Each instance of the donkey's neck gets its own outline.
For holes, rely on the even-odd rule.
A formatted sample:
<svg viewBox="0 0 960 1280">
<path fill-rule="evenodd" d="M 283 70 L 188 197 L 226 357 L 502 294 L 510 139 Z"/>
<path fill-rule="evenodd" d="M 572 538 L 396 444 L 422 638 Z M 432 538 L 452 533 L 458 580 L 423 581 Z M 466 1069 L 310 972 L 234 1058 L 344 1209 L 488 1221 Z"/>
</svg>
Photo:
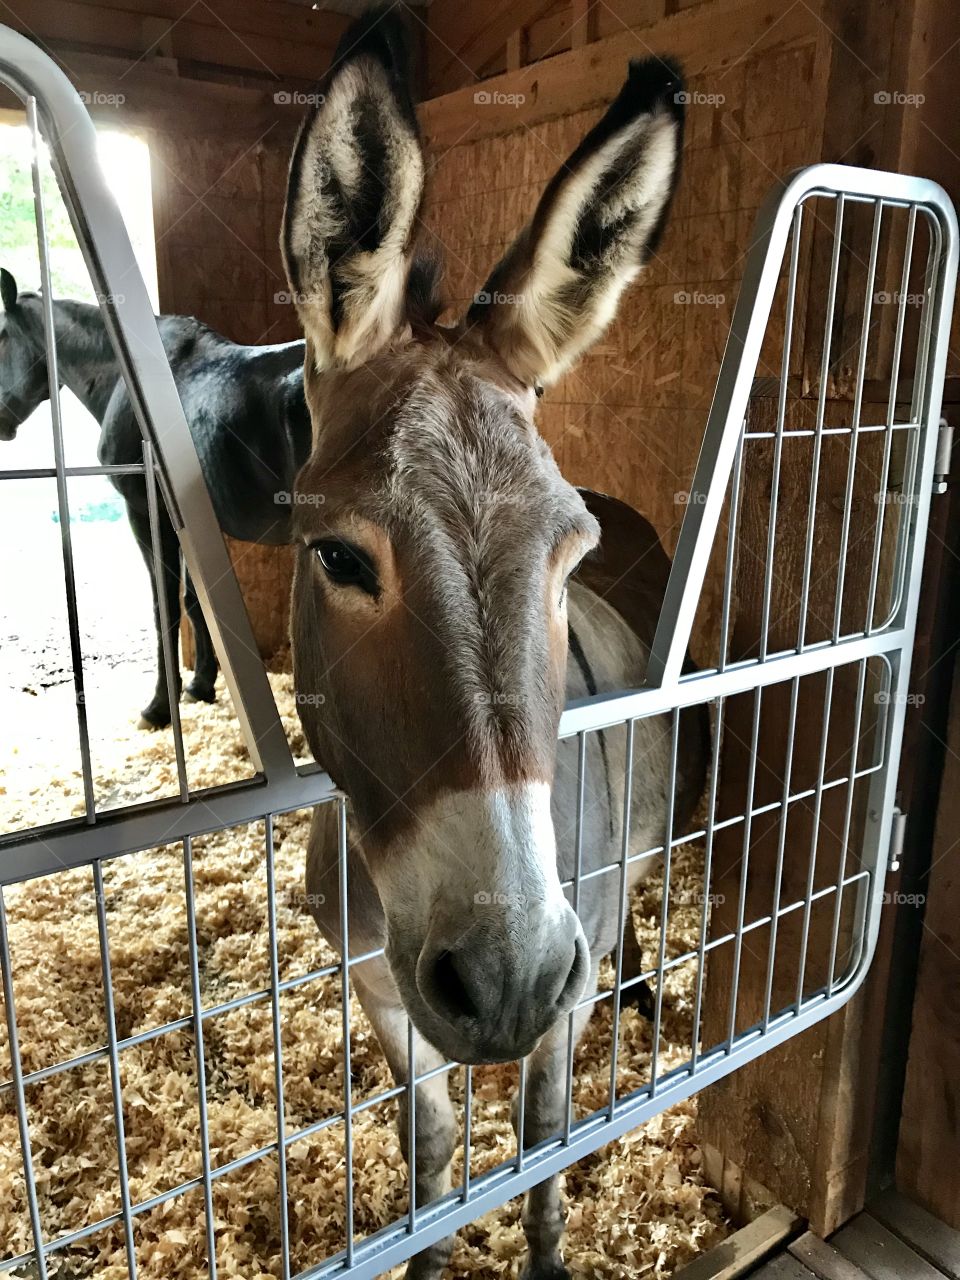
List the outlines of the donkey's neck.
<svg viewBox="0 0 960 1280">
<path fill-rule="evenodd" d="M 121 372 L 98 306 L 75 301 L 55 301 L 54 310 L 59 375 L 61 380 L 101 425 L 112 393 Z"/>
</svg>

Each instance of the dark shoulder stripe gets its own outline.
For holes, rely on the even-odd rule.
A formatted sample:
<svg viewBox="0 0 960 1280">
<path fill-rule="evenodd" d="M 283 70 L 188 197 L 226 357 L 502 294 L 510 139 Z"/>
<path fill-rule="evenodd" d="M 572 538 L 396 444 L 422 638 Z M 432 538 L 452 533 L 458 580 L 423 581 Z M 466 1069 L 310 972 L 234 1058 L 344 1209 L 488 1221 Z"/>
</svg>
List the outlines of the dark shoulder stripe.
<svg viewBox="0 0 960 1280">
<path fill-rule="evenodd" d="M 580 641 L 572 625 L 568 623 L 568 633 L 570 650 L 583 678 L 590 696 L 594 696 L 597 692 L 597 686 L 595 678 Z"/>
</svg>

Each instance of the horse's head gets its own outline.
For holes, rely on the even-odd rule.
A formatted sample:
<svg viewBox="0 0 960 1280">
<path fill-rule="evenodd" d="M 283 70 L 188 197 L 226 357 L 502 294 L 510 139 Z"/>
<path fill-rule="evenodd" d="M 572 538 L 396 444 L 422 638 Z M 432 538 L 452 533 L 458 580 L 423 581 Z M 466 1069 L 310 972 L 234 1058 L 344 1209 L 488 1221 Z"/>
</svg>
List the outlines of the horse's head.
<svg viewBox="0 0 960 1280">
<path fill-rule="evenodd" d="M 3 310 L 0 314 L 0 441 L 9 441 L 15 438 L 18 428 L 49 395 L 48 378 L 39 299 L 35 294 L 20 295 L 14 277 L 5 269 L 0 269 L 0 298 Z"/>
<path fill-rule="evenodd" d="M 634 64 L 617 100 L 548 186 L 533 219 L 495 269 L 463 321 L 455 329 L 436 326 L 435 271 L 415 250 L 425 167 L 397 27 L 391 19 L 373 16 L 352 30 L 299 137 L 292 161 L 283 236 L 286 267 L 307 338 L 305 380 L 314 433 L 312 454 L 297 478 L 293 511 L 299 546 L 292 621 L 297 699 L 311 748 L 351 799 L 363 853 L 386 915 L 388 959 L 405 1006 L 422 1033 L 445 1053 L 470 1062 L 523 1055 L 581 993 L 591 963 L 583 932 L 559 884 L 550 801 L 567 660 L 566 580 L 597 540 L 598 528 L 575 489 L 564 480 L 533 422 L 539 389 L 559 376 L 601 332 L 660 235 L 677 174 L 682 128 L 679 72 L 659 59 Z"/>
</svg>

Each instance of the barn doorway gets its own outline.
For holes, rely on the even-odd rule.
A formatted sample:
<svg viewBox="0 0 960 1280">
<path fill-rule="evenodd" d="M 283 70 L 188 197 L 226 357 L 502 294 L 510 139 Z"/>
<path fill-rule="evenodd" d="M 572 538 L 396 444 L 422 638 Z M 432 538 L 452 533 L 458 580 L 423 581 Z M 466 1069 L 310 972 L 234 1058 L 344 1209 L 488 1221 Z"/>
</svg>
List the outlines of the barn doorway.
<svg viewBox="0 0 960 1280">
<path fill-rule="evenodd" d="M 63 735 L 75 721 L 56 480 L 38 475 L 55 465 L 50 401 L 43 401 L 19 428 L 14 440 L 0 443 L 0 471 L 25 471 L 30 477 L 5 480 L 0 508 L 0 645 L 5 657 L 0 685 L 0 720 L 8 725 L 30 723 L 30 734 L 0 743 L 0 832 L 17 828 L 36 788 L 46 786 L 55 745 L 58 760 L 64 753 Z M 87 687 L 95 689 L 109 676 L 110 697 L 90 698 L 92 750 L 132 734 L 131 710 L 147 699 L 154 644 L 150 583 L 127 523 L 121 498 L 105 476 L 72 476 L 69 482 L 70 519 Z M 40 279 L 31 166 L 33 141 L 26 123 L 0 123 L 0 264 L 13 275 L 21 292 L 37 290 Z M 100 130 L 99 156 L 108 184 L 122 212 L 153 307 L 159 306 L 149 150 L 144 139 L 118 130 Z M 46 154 L 40 155 L 40 168 L 55 298 L 96 305 L 97 298 Z M 85 468 L 96 464 L 100 425 L 66 386 L 60 396 L 66 465 Z M 83 798 L 69 768 L 56 806 L 66 818 Z"/>
</svg>

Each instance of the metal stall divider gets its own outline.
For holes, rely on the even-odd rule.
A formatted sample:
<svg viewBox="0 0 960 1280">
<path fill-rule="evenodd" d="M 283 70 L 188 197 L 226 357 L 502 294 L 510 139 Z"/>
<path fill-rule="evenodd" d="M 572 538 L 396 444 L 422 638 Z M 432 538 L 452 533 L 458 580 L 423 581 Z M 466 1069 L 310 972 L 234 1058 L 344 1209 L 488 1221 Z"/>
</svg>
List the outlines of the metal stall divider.
<svg viewBox="0 0 960 1280">
<path fill-rule="evenodd" d="M 619 862 L 589 873 L 619 875 L 619 925 L 613 988 L 590 997 L 568 1019 L 566 1118 L 555 1136 L 482 1173 L 471 1172 L 472 1072 L 465 1070 L 463 1181 L 438 1202 L 418 1205 L 410 1176 L 408 1213 L 364 1239 L 354 1239 L 353 1123 L 358 1113 L 406 1092 L 413 1161 L 415 1084 L 457 1068 L 453 1062 L 417 1075 L 417 1034 L 408 1022 L 408 1081 L 355 1103 L 350 1081 L 350 970 L 372 956 L 350 954 L 347 922 L 348 852 L 346 800 L 317 767 L 297 767 L 290 753 L 123 223 L 97 166 L 94 128 L 74 88 L 50 59 L 24 37 L 0 27 L 0 79 L 24 101 L 36 148 L 44 138 L 142 428 L 152 526 L 161 500 L 166 501 L 207 618 L 257 776 L 227 787 L 192 791 L 173 697 L 178 797 L 100 813 L 93 789 L 66 484 L 75 474 L 110 474 L 111 468 L 71 468 L 65 463 L 59 414 L 51 282 L 37 153 L 34 174 L 54 436 L 57 487 L 83 778 L 84 816 L 0 839 L 0 949 L 11 1075 L 0 1087 L 15 1103 L 33 1248 L 0 1261 L 0 1272 L 32 1265 L 43 1280 L 51 1263 L 103 1228 L 122 1227 L 130 1277 L 137 1275 L 134 1229 L 139 1216 L 195 1189 L 203 1196 L 209 1275 L 217 1276 L 213 1190 L 218 1180 L 254 1161 L 277 1156 L 281 1203 L 286 1204 L 287 1153 L 293 1144 L 334 1124 L 344 1125 L 346 1228 L 339 1253 L 296 1273 L 286 1209 L 280 1212 L 282 1275 L 373 1277 L 827 1016 L 851 998 L 868 972 L 878 933 L 919 593 L 958 255 L 957 217 L 943 189 L 924 180 L 827 164 L 799 171 L 770 195 L 759 214 L 649 664 L 647 687 L 570 704 L 561 719 L 561 738 L 576 738 L 579 771 L 576 872 L 567 890 L 579 902 L 587 734 L 624 725 L 627 737 L 626 820 Z M 78 866 L 91 868 L 95 887 L 108 1042 L 79 1057 L 25 1073 L 19 1044 L 10 937 L 2 888 Z M 109 933 L 103 893 L 104 862 L 156 846 L 182 847 L 192 1005 L 189 1017 L 120 1037 L 114 1012 Z M 54 1075 L 102 1058 L 110 1065 L 120 1211 L 48 1239 L 34 1170 L 26 1089 Z M 269 924 L 269 987 L 204 1008 L 201 1000 L 192 842 L 202 833 L 262 821 Z M 123 1132 L 122 1054 L 176 1029 L 192 1031 L 197 1069 L 201 1174 L 138 1204 L 131 1199 Z M 277 946 L 274 817 L 324 802 L 338 806 L 342 960 L 315 971 L 281 979 Z M 215 1165 L 209 1148 L 203 1026 L 218 1013 L 259 1002 L 270 1004 L 278 1124 L 275 1139 L 230 1162 Z M 333 974 L 340 976 L 345 1090 L 340 1112 L 293 1131 L 285 1124 L 281 995 Z M 866 614 L 858 627 L 843 629 L 844 577 L 861 440 L 883 435 L 881 494 L 887 487 L 896 435 L 907 439 L 908 456 L 893 565 L 894 590 L 888 616 L 877 622 L 884 513 L 878 501 Z M 814 200 L 834 201 L 835 217 L 819 392 L 813 428 L 790 424 L 787 389 L 802 227 Z M 761 437 L 774 442 L 760 644 L 755 658 L 729 659 L 737 518 L 744 502 L 743 463 L 746 448 Z M 764 691 L 789 685 L 788 761 L 792 761 L 799 683 L 813 675 L 825 678 L 823 726 L 814 786 L 792 791 L 789 764 L 778 801 L 754 803 L 758 738 Z M 874 211 L 851 427 L 827 423 L 827 386 L 843 227 L 849 210 L 864 203 Z M 805 536 L 799 631 L 794 646 L 773 652 L 770 628 L 782 456 L 790 441 L 812 442 L 810 505 Z M 874 284 L 884 216 L 899 210 L 908 220 L 887 412 L 883 423 L 861 423 Z M 839 434 L 848 440 L 849 455 L 834 613 L 825 639 L 807 636 L 820 464 L 826 441 Z M 832 884 L 816 888 L 814 848 L 803 897 L 780 903 L 788 809 L 811 800 L 818 819 L 824 795 L 847 788 L 840 862 Z M 654 849 L 633 849 L 629 824 L 635 722 L 659 713 L 672 716 L 672 761 L 663 844 Z M 706 819 L 695 831 L 674 832 L 672 816 L 680 714 L 704 703 L 715 707 Z M 625 984 L 622 955 L 630 865 L 653 857 L 665 862 L 657 963 Z M 573 1021 L 612 997 L 612 1043 L 608 1102 L 582 1119 L 573 1116 Z M 657 981 L 650 1074 L 645 1085 L 618 1097 L 618 1051 L 622 995 L 645 978 Z M 718 819 L 716 811 L 723 709 L 741 695 L 753 696 L 751 763 L 743 811 Z M 704 887 L 697 947 L 667 956 L 672 855 L 691 841 L 704 841 Z M 774 432 L 751 432 L 746 425 L 748 398 L 785 259 L 787 316 Z M 683 664 L 712 549 L 729 501 L 718 663 L 709 671 L 684 672 Z M 662 1071 L 658 1059 L 665 976 L 688 962 L 697 965 L 692 1033 L 687 1061 Z M 913 237 L 920 221 L 931 239 L 908 421 L 896 421 Z M 716 838 L 742 827 L 743 866 L 734 927 L 711 937 L 709 895 Z M 775 893 L 769 911 L 748 919 L 747 885 L 752 823 L 770 812 L 779 816 Z M 737 991 L 747 936 L 760 928 L 770 931 L 763 1016 L 745 1029 L 737 1026 Z M 844 668 L 857 674 L 850 756 L 841 776 L 827 778 L 827 746 L 835 677 Z M 725 945 L 734 949 L 727 1035 L 702 1045 L 708 957 Z M 779 925 L 799 911 L 802 939 L 795 996 L 776 1009 L 773 970 Z M 874 759 L 861 766 L 862 716 L 870 661 L 881 664 L 886 693 Z M 833 897 L 827 979 L 809 991 L 806 980 L 811 913 Z M 842 901 L 855 893 L 851 940 L 840 950 Z M 857 783 L 868 784 L 863 832 L 854 830 Z M 521 1135 L 525 1067 L 520 1065 Z"/>
</svg>

